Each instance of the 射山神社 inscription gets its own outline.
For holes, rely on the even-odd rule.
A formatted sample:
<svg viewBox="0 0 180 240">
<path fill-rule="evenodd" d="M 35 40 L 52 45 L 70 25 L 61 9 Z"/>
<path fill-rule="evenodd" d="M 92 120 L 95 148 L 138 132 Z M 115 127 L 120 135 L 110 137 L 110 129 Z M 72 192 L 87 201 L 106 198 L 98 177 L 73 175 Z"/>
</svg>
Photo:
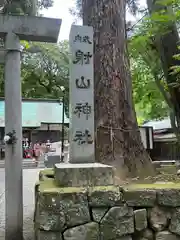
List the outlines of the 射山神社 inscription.
<svg viewBox="0 0 180 240">
<path fill-rule="evenodd" d="M 88 121 L 89 114 L 90 115 L 92 112 L 92 106 L 88 104 L 90 103 L 76 103 L 75 110 L 74 109 L 74 114 L 75 114 L 80 118 L 81 116 L 85 116 Z"/>
<path fill-rule="evenodd" d="M 91 83 L 90 79 L 85 79 L 84 76 L 81 76 L 80 79 L 76 79 L 76 88 L 80 88 L 85 89 L 90 88 L 90 81 Z"/>
<path fill-rule="evenodd" d="M 70 38 L 71 61 L 70 62 L 70 160 L 69 158 L 70 163 L 95 163 L 94 148 L 94 87 L 93 54 L 93 28 L 88 26 L 77 26 L 73 25 L 71 29 Z"/>
</svg>

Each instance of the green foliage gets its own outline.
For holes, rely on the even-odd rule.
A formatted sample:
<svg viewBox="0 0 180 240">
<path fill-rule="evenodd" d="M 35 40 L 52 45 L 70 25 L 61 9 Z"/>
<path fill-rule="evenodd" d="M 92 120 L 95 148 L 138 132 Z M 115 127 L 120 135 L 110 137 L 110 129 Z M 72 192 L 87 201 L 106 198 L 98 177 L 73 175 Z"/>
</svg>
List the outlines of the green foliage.
<svg viewBox="0 0 180 240">
<path fill-rule="evenodd" d="M 172 74 L 180 74 L 180 66 L 178 65 L 176 65 L 171 68 L 172 70 Z M 179 54 L 175 54 L 174 57 L 175 59 L 180 60 L 180 52 Z M 180 47 L 178 47 L 179 48 L 180 50 Z M 178 80 L 179 80 L 179 79 L 178 78 Z"/>
<path fill-rule="evenodd" d="M 139 117 L 143 118 L 144 120 L 159 119 L 164 117 L 168 115 L 168 108 L 161 93 L 160 93 L 150 69 L 144 61 L 140 57 L 135 59 L 137 60 L 135 62 L 132 58 L 131 65 L 131 70 L 133 85 L 133 95 L 135 104 L 135 108 L 137 113 Z"/>
<path fill-rule="evenodd" d="M 65 95 L 65 101 L 66 107 L 68 107 L 69 85 L 69 61 L 68 54 L 69 56 L 68 41 L 63 41 L 58 44 L 40 43 L 30 43 L 28 49 L 23 52 L 22 57 L 21 73 L 22 85 L 22 96 L 26 98 L 42 98 L 61 99 L 64 93 Z M 0 65 L 0 97 L 4 97 L 4 67 Z M 65 87 L 65 93 L 62 92 L 61 86 Z"/>
<path fill-rule="evenodd" d="M 42 44 L 43 43 L 31 43 L 28 50 L 23 54 L 22 65 L 22 92 L 24 97 L 43 98 L 52 98 L 56 99 L 62 98 L 62 93 L 61 86 L 65 87 L 66 91 L 65 92 L 65 99 L 67 104 L 68 104 L 69 81 L 68 83 L 69 76 L 69 61 L 68 54 L 69 56 L 68 41 L 62 41 L 58 45 L 46 43 Z"/>
<path fill-rule="evenodd" d="M 173 54 L 176 50 L 176 46 L 174 46 L 177 42 L 174 43 L 172 49 L 171 46 L 173 42 L 169 41 L 168 50 L 165 50 L 165 46 L 160 40 L 162 36 L 170 36 L 174 41 L 176 34 L 176 29 L 174 23 L 179 23 L 179 12 L 180 0 L 164 0 L 158 1 L 155 11 L 151 12 L 151 8 L 152 0 L 148 0 L 148 5 L 151 16 L 146 15 L 134 30 L 134 34 L 129 40 L 129 52 L 133 63 L 131 69 L 132 69 L 133 85 L 134 97 L 136 108 L 144 117 L 145 119 L 160 118 L 168 115 L 171 110 L 172 113 L 173 104 L 171 96 L 171 89 L 178 86 L 177 85 L 179 81 L 177 73 L 171 80 L 173 82 L 169 84 L 169 76 L 172 75 L 172 70 L 167 66 L 172 66 L 173 62 L 172 58 Z M 174 72 L 180 70 L 179 63 L 177 67 L 173 67 Z M 143 90 L 139 87 L 143 85 Z M 163 56 L 162 51 L 165 51 Z"/>
<path fill-rule="evenodd" d="M 159 119 L 164 117 L 168 115 L 169 109 L 159 88 L 158 89 L 157 81 L 160 81 L 161 86 L 164 88 L 166 87 L 165 83 L 162 79 L 162 70 L 159 57 L 158 56 L 156 50 L 152 48 L 152 40 L 146 35 L 139 34 L 140 28 L 134 36 L 129 39 L 128 44 L 130 54 L 131 62 L 131 71 L 133 86 L 133 94 L 136 112 L 138 117 L 144 120 Z"/>
<path fill-rule="evenodd" d="M 53 4 L 53 0 L 12 0 L 8 0 L 4 1 L 4 4 L 1 11 L 2 11 L 3 14 L 20 15 L 36 15 L 37 11 L 42 9 L 44 8 L 48 8 L 52 6 Z"/>
</svg>

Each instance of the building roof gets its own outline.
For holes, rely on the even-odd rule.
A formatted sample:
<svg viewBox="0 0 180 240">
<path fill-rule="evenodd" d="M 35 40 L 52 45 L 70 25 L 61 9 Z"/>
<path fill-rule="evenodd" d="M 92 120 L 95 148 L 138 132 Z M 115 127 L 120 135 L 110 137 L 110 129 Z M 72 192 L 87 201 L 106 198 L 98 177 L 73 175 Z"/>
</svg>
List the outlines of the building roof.
<svg viewBox="0 0 180 240">
<path fill-rule="evenodd" d="M 22 102 L 22 126 L 25 127 L 40 127 L 41 123 L 54 124 L 58 124 L 62 123 L 62 111 L 63 105 L 60 101 L 56 100 L 28 99 L 23 99 Z M 0 127 L 4 127 L 5 125 L 5 103 L 3 99 L 0 99 Z M 65 113 L 64 118 L 64 123 L 68 124 L 69 120 Z"/>
<path fill-rule="evenodd" d="M 174 133 L 164 133 L 166 134 L 162 134 L 154 135 L 154 141 L 157 142 L 168 142 L 177 141 L 177 139 Z"/>
<path fill-rule="evenodd" d="M 156 121 L 154 120 L 155 121 L 150 121 L 142 125 L 145 126 L 152 126 L 154 131 L 158 130 L 169 129 L 173 128 L 171 126 L 170 118 L 164 118 L 166 119 Z"/>
</svg>

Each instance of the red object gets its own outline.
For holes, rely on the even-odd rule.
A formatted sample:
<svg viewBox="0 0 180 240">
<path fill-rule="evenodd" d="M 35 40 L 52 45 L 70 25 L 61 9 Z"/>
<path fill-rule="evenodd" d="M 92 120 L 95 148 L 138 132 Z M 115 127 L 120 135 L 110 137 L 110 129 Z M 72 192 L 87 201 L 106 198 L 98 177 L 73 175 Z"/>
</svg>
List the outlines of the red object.
<svg viewBox="0 0 180 240">
<path fill-rule="evenodd" d="M 33 157 L 33 150 L 31 149 L 26 149 L 25 151 L 24 149 L 24 154 L 23 154 L 25 159 L 32 159 Z"/>
</svg>

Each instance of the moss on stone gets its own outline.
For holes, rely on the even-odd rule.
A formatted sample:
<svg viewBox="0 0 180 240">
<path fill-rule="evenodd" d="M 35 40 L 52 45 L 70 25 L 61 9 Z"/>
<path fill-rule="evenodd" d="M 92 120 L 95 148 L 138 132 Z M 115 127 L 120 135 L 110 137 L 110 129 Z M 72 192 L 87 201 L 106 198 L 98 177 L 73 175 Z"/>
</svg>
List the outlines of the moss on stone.
<svg viewBox="0 0 180 240">
<path fill-rule="evenodd" d="M 167 182 L 165 183 L 159 183 L 143 184 L 132 184 L 128 185 L 125 187 L 123 188 L 126 189 L 131 189 L 135 190 L 136 189 L 180 189 L 180 181 L 179 183 Z"/>
<path fill-rule="evenodd" d="M 112 191 L 116 192 L 119 191 L 120 188 L 118 186 L 114 185 L 109 185 L 111 186 L 98 186 L 90 187 L 89 189 L 90 193 L 92 191 Z"/>
<path fill-rule="evenodd" d="M 156 169 L 159 173 L 164 174 L 176 174 L 177 173 L 177 169 L 176 165 L 171 165 L 169 166 L 164 166 Z"/>
<path fill-rule="evenodd" d="M 48 169 L 45 169 L 40 171 L 39 174 L 40 176 L 53 177 L 54 177 L 54 169 L 52 168 Z"/>
<path fill-rule="evenodd" d="M 45 175 L 54 175 L 54 168 L 47 168 L 49 169 L 44 169 L 39 172 Z"/>
<path fill-rule="evenodd" d="M 52 169 L 45 169 L 40 171 L 39 174 L 39 179 L 40 181 L 44 181 L 48 179 L 54 179 L 54 169 L 50 168 Z"/>
<path fill-rule="evenodd" d="M 44 181 L 41 181 L 39 184 L 39 190 L 40 192 L 53 193 L 65 193 L 82 192 L 86 192 L 87 190 L 86 188 L 74 187 L 67 187 L 61 188 L 56 185 L 54 179 L 48 179 Z"/>
</svg>

